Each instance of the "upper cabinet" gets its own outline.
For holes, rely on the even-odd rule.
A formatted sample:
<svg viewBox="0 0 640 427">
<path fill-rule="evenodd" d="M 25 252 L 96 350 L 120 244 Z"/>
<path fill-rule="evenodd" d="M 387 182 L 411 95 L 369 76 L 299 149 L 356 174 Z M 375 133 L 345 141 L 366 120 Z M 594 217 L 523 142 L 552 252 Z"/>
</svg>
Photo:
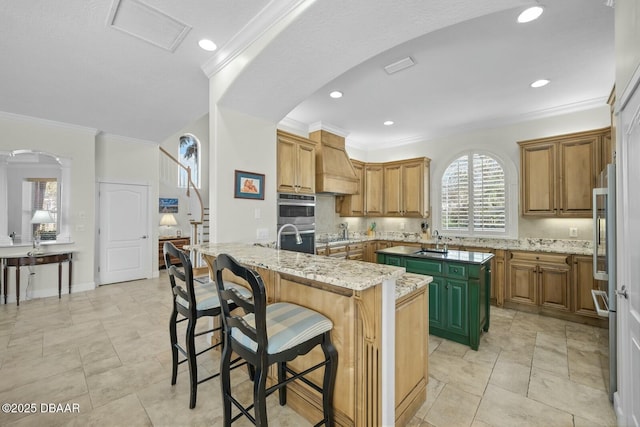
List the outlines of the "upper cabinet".
<svg viewBox="0 0 640 427">
<path fill-rule="evenodd" d="M 357 194 L 341 196 L 336 199 L 336 210 L 342 216 L 374 216 L 397 217 L 430 217 L 430 159 L 425 157 L 384 163 L 365 163 L 352 159 L 352 163 L 360 182 Z"/>
<path fill-rule="evenodd" d="M 403 161 L 386 163 L 384 165 L 384 216 L 425 217 L 429 217 L 429 171 L 430 159 L 426 158 L 418 158 Z"/>
<path fill-rule="evenodd" d="M 277 192 L 315 194 L 315 168 L 316 164 L 315 155 L 315 143 L 311 140 L 278 130 L 277 135 Z"/>
<path fill-rule="evenodd" d="M 595 186 L 603 159 L 603 152 L 607 151 L 606 145 L 611 141 L 610 128 L 546 138 L 519 142 L 521 163 L 520 198 L 521 214 L 527 216 L 590 217 L 592 206 L 592 190 Z"/>
</svg>

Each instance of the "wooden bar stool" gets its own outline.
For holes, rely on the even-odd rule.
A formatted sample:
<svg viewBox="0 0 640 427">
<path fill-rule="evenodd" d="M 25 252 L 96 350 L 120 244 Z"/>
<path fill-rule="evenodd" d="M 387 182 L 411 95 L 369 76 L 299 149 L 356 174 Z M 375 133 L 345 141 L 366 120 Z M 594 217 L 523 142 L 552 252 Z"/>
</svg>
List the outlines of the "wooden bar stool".
<svg viewBox="0 0 640 427">
<path fill-rule="evenodd" d="M 172 290 L 173 300 L 173 309 L 170 317 L 169 330 L 172 355 L 172 375 L 171 384 L 176 385 L 178 366 L 187 361 L 189 370 L 190 382 L 190 402 L 189 406 L 192 410 L 196 406 L 197 385 L 220 375 L 217 373 L 200 380 L 198 378 L 196 357 L 221 345 L 223 341 L 207 347 L 200 351 L 196 351 L 195 342 L 195 337 L 218 331 L 224 332 L 222 325 L 199 333 L 195 333 L 197 320 L 203 317 L 215 317 L 221 315 L 221 309 L 215 284 L 211 282 L 203 284 L 198 283 L 194 285 L 193 271 L 191 262 L 188 254 L 178 249 L 172 242 L 166 242 L 163 247 L 163 252 Z M 177 333 L 177 323 L 188 321 L 187 326 L 184 346 L 178 342 Z M 229 283 L 225 285 L 242 295 L 251 296 L 250 291 L 239 285 Z M 171 259 L 176 257 L 182 265 L 178 266 L 173 264 Z M 179 360 L 178 352 L 185 356 L 184 360 Z M 236 307 L 230 304 L 231 309 Z"/>
<path fill-rule="evenodd" d="M 295 380 L 300 380 L 323 395 L 323 418 L 317 425 L 334 426 L 334 415 L 332 405 L 338 358 L 337 352 L 331 341 L 330 334 L 333 324 L 328 318 L 317 312 L 295 304 L 282 302 L 267 305 L 265 287 L 262 279 L 258 273 L 241 265 L 229 255 L 221 254 L 215 260 L 214 267 L 225 332 L 220 371 L 224 412 L 224 425 L 229 426 L 243 415 L 258 426 L 267 426 L 266 397 L 278 389 L 280 405 L 286 405 L 286 385 Z M 233 351 L 250 365 L 253 375 L 254 403 L 245 407 L 232 396 L 230 381 L 231 357 Z M 300 355 L 306 354 L 319 344 L 325 356 L 324 361 L 300 373 L 294 372 L 285 364 Z M 253 296 L 249 298 L 221 280 L 225 269 L 249 283 Z M 324 366 L 324 374 L 322 388 L 305 377 L 307 374 Z M 268 367 L 277 363 L 278 383 L 266 389 Z M 241 412 L 232 417 L 232 404 Z M 234 305 L 243 310 L 232 313 Z M 254 408 L 254 417 L 249 411 Z"/>
</svg>

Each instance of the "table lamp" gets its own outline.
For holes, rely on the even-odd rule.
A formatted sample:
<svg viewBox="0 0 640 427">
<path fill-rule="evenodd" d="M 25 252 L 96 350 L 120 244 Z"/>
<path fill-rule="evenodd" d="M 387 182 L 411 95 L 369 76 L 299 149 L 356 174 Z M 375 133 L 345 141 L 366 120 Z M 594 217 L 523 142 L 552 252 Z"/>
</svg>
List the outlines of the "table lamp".
<svg viewBox="0 0 640 427">
<path fill-rule="evenodd" d="M 40 225 L 42 224 L 55 223 L 55 221 L 51 214 L 48 210 L 36 210 L 30 222 L 32 224 L 36 224 L 37 226 L 34 233 L 33 244 L 33 249 L 40 249 Z"/>
<path fill-rule="evenodd" d="M 167 235 L 172 226 L 174 226 L 178 224 L 174 215 L 169 213 L 167 214 L 163 214 L 160 220 L 160 226 L 164 226 L 167 228 L 165 228 Z"/>
</svg>

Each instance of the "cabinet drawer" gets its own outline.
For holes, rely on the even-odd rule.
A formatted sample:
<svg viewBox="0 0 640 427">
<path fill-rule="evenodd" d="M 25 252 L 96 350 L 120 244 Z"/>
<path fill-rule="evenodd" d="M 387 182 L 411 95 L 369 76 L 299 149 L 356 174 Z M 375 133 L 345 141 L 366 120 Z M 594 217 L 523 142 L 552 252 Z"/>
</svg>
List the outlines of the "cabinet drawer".
<svg viewBox="0 0 640 427">
<path fill-rule="evenodd" d="M 465 279 L 468 278 L 468 265 L 465 264 L 447 263 L 445 265 L 445 273 L 447 277 L 456 278 L 461 278 Z"/>
<path fill-rule="evenodd" d="M 440 261 L 424 260 L 422 259 L 406 258 L 405 263 L 405 267 L 407 272 L 430 275 L 434 275 L 443 276 L 443 263 Z"/>
<path fill-rule="evenodd" d="M 321 246 L 323 247 L 317 247 L 316 250 L 316 254 L 322 256 L 327 256 L 328 254 L 328 250 L 326 246 Z"/>
<path fill-rule="evenodd" d="M 518 261 L 531 262 L 537 264 L 543 263 L 548 264 L 568 264 L 569 259 L 569 255 L 561 254 L 557 254 L 534 252 L 527 252 L 511 251 L 511 261 Z"/>
</svg>

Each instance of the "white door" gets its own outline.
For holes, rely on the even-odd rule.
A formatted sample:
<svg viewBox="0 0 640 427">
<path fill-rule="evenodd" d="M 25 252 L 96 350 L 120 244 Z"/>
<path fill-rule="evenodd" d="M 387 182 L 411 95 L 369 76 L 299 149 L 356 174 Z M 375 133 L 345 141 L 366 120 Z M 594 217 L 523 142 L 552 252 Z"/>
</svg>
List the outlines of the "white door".
<svg viewBox="0 0 640 427">
<path fill-rule="evenodd" d="M 623 274 L 619 277 L 617 287 L 618 291 L 617 308 L 619 322 L 618 333 L 618 373 L 620 409 L 619 424 L 630 426 L 640 426 L 640 190 L 640 89 L 636 89 L 635 93 L 621 112 L 618 130 L 621 134 L 619 151 L 622 168 L 618 176 L 622 186 L 618 206 L 621 212 L 617 235 L 623 241 L 617 265 Z"/>
<path fill-rule="evenodd" d="M 99 183 L 99 278 L 100 284 L 104 284 L 127 281 L 151 277 L 151 242 L 149 234 L 148 186 L 127 184 Z"/>
</svg>

